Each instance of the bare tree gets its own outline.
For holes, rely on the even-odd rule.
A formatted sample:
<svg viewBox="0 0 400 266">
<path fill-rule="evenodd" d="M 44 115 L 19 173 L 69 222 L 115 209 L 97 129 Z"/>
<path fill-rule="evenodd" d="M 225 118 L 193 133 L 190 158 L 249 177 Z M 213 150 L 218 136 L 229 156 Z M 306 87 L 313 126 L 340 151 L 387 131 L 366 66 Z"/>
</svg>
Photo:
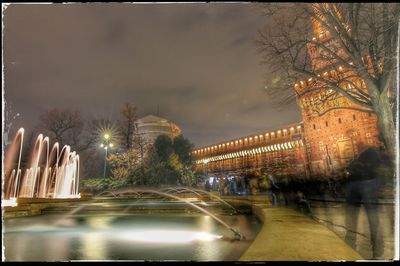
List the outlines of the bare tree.
<svg viewBox="0 0 400 266">
<path fill-rule="evenodd" d="M 72 137 L 75 141 L 82 130 L 83 124 L 79 111 L 73 111 L 65 109 L 63 110 L 55 108 L 45 111 L 40 117 L 40 127 L 45 130 L 49 133 L 52 140 L 60 143 L 60 145 L 63 145 L 68 137 Z"/>
<path fill-rule="evenodd" d="M 124 140 L 124 144 L 127 149 L 131 148 L 133 144 L 133 137 L 135 130 L 135 122 L 137 118 L 136 115 L 136 107 L 129 103 L 126 103 L 121 111 L 122 119 L 118 121 L 119 126 L 121 134 Z"/>
<path fill-rule="evenodd" d="M 139 154 L 140 161 L 143 161 L 148 153 L 150 148 L 152 144 L 150 140 L 141 134 L 136 131 L 135 132 L 133 135 L 133 142 L 132 149 L 138 150 Z"/>
<path fill-rule="evenodd" d="M 88 149 L 92 145 L 95 140 L 95 135 L 91 132 L 90 127 L 87 130 L 79 112 L 66 109 L 59 109 L 55 108 L 45 111 L 40 117 L 40 122 L 39 129 L 46 131 L 42 133 L 49 134 L 51 141 L 57 142 L 62 146 L 66 144 L 72 146 L 74 150 L 78 151 L 82 151 Z"/>
<path fill-rule="evenodd" d="M 263 14 L 267 16 L 269 28 L 259 32 L 258 44 L 263 55 L 263 61 L 268 63 L 268 76 L 273 78 L 267 81 L 266 92 L 280 96 L 280 102 L 291 102 L 294 98 L 302 96 L 300 92 L 293 90 L 296 82 L 307 82 L 316 90 L 323 91 L 322 96 L 319 100 L 322 104 L 344 98 L 355 104 L 348 108 L 366 112 L 375 112 L 378 118 L 378 127 L 393 159 L 396 145 L 394 116 L 395 110 L 395 100 L 396 56 L 398 52 L 398 36 L 400 12 L 400 3 L 269 3 L 260 5 Z M 316 110 L 315 114 L 322 115 L 326 110 Z M 318 37 L 311 34 L 318 32 Z"/>
</svg>

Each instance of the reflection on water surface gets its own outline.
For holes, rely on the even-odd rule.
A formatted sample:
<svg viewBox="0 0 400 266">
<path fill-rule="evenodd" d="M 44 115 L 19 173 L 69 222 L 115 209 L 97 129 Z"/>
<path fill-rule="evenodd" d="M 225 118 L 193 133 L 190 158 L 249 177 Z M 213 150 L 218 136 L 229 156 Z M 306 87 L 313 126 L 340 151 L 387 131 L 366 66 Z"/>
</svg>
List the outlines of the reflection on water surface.
<svg viewBox="0 0 400 266">
<path fill-rule="evenodd" d="M 238 260 L 240 256 L 248 247 L 260 229 L 260 224 L 253 216 L 239 215 L 232 216 L 226 215 L 219 215 L 225 222 L 234 228 L 238 229 L 247 239 L 240 241 L 232 241 L 232 232 L 207 215 L 178 213 L 174 214 L 151 214 L 121 215 L 117 212 L 115 213 L 86 215 L 81 213 L 64 218 L 59 214 L 48 214 L 35 217 L 8 219 L 4 221 L 4 252 L 6 261 L 57 261 L 80 260 L 182 260 L 205 261 Z"/>
</svg>

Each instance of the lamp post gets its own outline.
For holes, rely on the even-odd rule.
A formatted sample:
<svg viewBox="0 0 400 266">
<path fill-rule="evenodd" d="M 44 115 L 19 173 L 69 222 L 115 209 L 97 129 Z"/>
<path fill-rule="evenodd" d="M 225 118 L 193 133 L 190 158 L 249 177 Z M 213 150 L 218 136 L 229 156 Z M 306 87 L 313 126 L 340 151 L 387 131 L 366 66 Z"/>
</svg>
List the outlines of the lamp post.
<svg viewBox="0 0 400 266">
<path fill-rule="evenodd" d="M 104 148 L 105 152 L 104 168 L 103 177 L 104 178 L 105 178 L 106 170 L 106 163 L 108 151 L 108 148 L 112 148 L 113 147 L 113 143 L 110 142 L 110 135 L 108 134 L 104 134 L 103 138 L 103 142 L 101 143 L 100 147 Z"/>
</svg>

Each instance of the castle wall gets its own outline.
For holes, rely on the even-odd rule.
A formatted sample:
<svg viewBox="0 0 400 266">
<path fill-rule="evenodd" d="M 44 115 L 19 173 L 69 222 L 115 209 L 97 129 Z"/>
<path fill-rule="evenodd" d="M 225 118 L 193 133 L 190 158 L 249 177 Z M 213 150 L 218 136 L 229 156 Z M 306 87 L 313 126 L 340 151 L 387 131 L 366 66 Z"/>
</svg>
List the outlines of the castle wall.
<svg viewBox="0 0 400 266">
<path fill-rule="evenodd" d="M 312 40 L 307 47 L 313 69 L 317 76 L 301 80 L 293 86 L 297 94 L 297 102 L 301 109 L 303 121 L 296 126 L 297 132 L 293 132 L 292 127 L 271 132 L 260 142 L 255 141 L 255 136 L 242 138 L 225 143 L 201 148 L 194 151 L 198 170 L 216 175 L 243 174 L 249 171 L 267 172 L 272 173 L 276 176 L 300 177 L 324 179 L 332 177 L 344 176 L 345 169 L 350 161 L 367 148 L 379 146 L 377 123 L 377 117 L 371 110 L 345 97 L 335 88 L 330 88 L 324 83 L 314 78 L 321 77 L 339 86 L 349 94 L 366 96 L 368 92 L 364 82 L 353 72 L 346 69 L 334 60 L 327 60 L 320 56 L 325 52 L 314 42 L 320 42 L 336 51 L 340 57 L 347 58 L 328 31 L 324 30 L 315 19 L 311 19 L 314 29 Z M 264 133 L 257 137 L 259 141 Z"/>
<path fill-rule="evenodd" d="M 342 110 L 338 109 L 330 111 L 323 116 L 311 117 L 307 117 L 304 121 L 304 127 L 305 143 L 309 159 L 312 176 L 338 176 L 342 175 L 345 168 L 352 159 L 369 146 L 379 146 L 378 135 L 378 131 L 376 125 L 376 115 L 372 113 L 367 113 L 356 111 Z"/>
<path fill-rule="evenodd" d="M 306 172 L 306 164 L 304 140 L 304 130 L 301 124 L 296 124 L 283 129 L 267 132 L 232 140 L 222 143 L 201 148 L 194 151 L 197 170 L 208 174 L 206 175 L 223 176 L 229 175 L 238 176 L 242 176 L 249 172 L 266 172 L 271 173 L 277 176 L 304 176 Z"/>
</svg>

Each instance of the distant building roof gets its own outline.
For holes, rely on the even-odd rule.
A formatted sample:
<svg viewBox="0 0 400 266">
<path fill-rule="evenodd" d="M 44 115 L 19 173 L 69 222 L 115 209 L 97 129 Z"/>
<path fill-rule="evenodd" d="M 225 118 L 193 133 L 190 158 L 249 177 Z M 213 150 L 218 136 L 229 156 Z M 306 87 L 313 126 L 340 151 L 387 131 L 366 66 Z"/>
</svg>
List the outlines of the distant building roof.
<svg viewBox="0 0 400 266">
<path fill-rule="evenodd" d="M 148 115 L 141 118 L 136 121 L 137 131 L 138 129 L 139 134 L 142 134 L 152 141 L 153 141 L 160 135 L 166 135 L 172 138 L 178 136 L 181 132 L 180 128 L 175 124 L 171 122 L 166 119 L 153 115 Z"/>
<path fill-rule="evenodd" d="M 145 116 L 137 120 L 137 122 L 144 123 L 162 122 L 168 122 L 168 120 L 154 115 L 148 115 L 146 116 Z"/>
</svg>

